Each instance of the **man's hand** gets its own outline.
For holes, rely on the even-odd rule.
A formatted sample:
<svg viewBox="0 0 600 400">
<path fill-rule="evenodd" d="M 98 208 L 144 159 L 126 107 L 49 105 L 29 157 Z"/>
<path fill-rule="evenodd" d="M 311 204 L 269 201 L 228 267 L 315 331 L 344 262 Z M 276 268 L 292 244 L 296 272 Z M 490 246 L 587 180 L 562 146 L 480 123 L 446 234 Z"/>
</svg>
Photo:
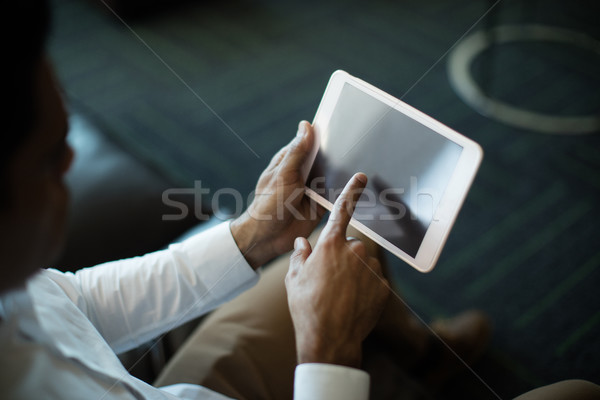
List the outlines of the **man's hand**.
<svg viewBox="0 0 600 400">
<path fill-rule="evenodd" d="M 364 339 L 373 328 L 381 313 L 389 292 L 387 282 L 382 274 L 380 263 L 375 257 L 368 257 L 364 244 L 356 239 L 347 239 L 345 234 L 357 201 L 366 184 L 367 178 L 364 174 L 356 174 L 348 183 L 336 202 L 327 224 L 324 228 L 314 250 L 303 236 L 296 239 L 289 270 L 285 280 L 288 296 L 288 300 L 295 331 L 298 359 L 298 363 L 318 362 L 360 367 L 362 353 L 361 347 Z"/>
<path fill-rule="evenodd" d="M 245 212 L 230 224 L 234 239 L 250 265 L 255 269 L 273 258 L 291 250 L 296 237 L 309 235 L 321 219 L 326 210 L 309 199 L 304 193 L 305 184 L 300 170 L 312 148 L 315 139 L 311 125 L 305 121 L 299 123 L 297 136 L 276 154 L 260 177 L 256 187 L 254 200 Z"/>
</svg>

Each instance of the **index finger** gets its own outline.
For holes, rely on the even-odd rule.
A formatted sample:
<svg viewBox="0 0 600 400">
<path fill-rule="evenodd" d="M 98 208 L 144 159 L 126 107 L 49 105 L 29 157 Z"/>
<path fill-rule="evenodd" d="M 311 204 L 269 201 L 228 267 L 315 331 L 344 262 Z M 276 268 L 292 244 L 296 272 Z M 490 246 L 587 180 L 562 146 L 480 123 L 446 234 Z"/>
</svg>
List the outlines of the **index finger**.
<svg viewBox="0 0 600 400">
<path fill-rule="evenodd" d="M 329 234 L 340 234 L 345 237 L 347 227 L 355 210 L 356 204 L 366 185 L 367 181 L 366 175 L 362 173 L 356 173 L 349 181 L 344 188 L 342 192 L 335 202 L 334 206 L 327 223 L 324 229 L 324 233 Z"/>
</svg>

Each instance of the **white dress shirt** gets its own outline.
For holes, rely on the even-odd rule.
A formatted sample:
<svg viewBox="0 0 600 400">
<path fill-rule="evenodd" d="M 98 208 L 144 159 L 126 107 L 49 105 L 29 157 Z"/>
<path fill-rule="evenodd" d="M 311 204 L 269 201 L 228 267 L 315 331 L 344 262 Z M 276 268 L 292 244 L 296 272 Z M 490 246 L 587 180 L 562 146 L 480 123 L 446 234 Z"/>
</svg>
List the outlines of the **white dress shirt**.
<svg viewBox="0 0 600 400">
<path fill-rule="evenodd" d="M 224 396 L 199 385 L 179 384 L 156 388 L 130 375 L 115 354 L 134 348 L 183 323 L 211 310 L 255 284 L 259 277 L 247 263 L 235 243 L 227 223 L 222 223 L 179 244 L 172 245 L 166 250 L 131 259 L 112 262 L 70 273 L 63 273 L 56 270 L 42 270 L 28 281 L 25 288 L 7 293 L 0 298 L 0 389 L 3 399 L 228 399 Z M 364 371 L 328 364 L 302 364 L 295 369 L 294 399 L 363 400 L 368 398 L 369 376 Z"/>
</svg>

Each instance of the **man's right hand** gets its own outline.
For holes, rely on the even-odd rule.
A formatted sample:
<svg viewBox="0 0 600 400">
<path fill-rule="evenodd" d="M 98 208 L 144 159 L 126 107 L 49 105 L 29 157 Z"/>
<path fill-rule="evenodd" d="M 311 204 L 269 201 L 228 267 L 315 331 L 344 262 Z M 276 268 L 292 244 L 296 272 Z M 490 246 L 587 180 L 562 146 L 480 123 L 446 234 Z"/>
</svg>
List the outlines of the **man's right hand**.
<svg viewBox="0 0 600 400">
<path fill-rule="evenodd" d="M 364 174 L 357 174 L 352 177 L 335 203 L 334 207 L 327 224 L 324 228 L 313 250 L 307 239 L 300 237 L 296 239 L 288 273 L 285 280 L 288 296 L 288 301 L 295 331 L 298 359 L 298 363 L 325 363 L 342 365 L 359 368 L 362 356 L 362 342 L 373 328 L 379 317 L 389 293 L 388 283 L 382 274 L 380 263 L 376 258 L 368 256 L 364 244 L 356 239 L 346 238 L 346 229 L 349 223 L 357 201 L 366 184 L 367 178 Z"/>
</svg>

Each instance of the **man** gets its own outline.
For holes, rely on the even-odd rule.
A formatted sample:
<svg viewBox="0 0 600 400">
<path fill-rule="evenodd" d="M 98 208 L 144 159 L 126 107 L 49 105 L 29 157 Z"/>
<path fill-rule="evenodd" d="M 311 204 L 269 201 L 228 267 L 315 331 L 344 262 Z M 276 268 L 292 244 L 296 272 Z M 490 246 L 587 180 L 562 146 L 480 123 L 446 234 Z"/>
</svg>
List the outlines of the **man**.
<svg viewBox="0 0 600 400">
<path fill-rule="evenodd" d="M 17 97 L 6 117 L 9 122 L 2 170 L 3 192 L 1 215 L 2 280 L 0 284 L 2 329 L 2 392 L 9 397 L 28 398 L 44 394 L 53 397 L 172 397 L 169 392 L 188 397 L 222 398 L 215 393 L 199 387 L 178 387 L 160 391 L 132 377 L 123 369 L 114 353 L 133 347 L 175 326 L 208 311 L 252 285 L 258 279 L 253 270 L 292 248 L 295 238 L 308 236 L 320 218 L 294 219 L 290 211 L 276 219 L 278 194 L 286 196 L 303 186 L 298 171 L 314 138 L 308 123 L 301 124 L 296 138 L 276 155 L 258 183 L 257 192 L 272 195 L 259 196 L 244 216 L 161 252 L 137 259 L 108 264 L 70 274 L 37 270 L 48 264 L 59 254 L 63 242 L 67 197 L 63 176 L 72 161 L 72 152 L 66 141 L 67 118 L 49 63 L 42 53 L 47 10 L 38 3 L 36 7 L 13 5 L 12 16 L 32 19 L 32 31 L 22 31 L 22 42 L 11 42 L 16 67 L 10 82 Z M 311 252 L 310 245 L 302 239 L 296 240 L 298 251 L 294 270 L 288 281 L 295 319 L 298 354 L 303 363 L 328 363 L 356 367 L 360 364 L 361 343 L 377 319 L 388 292 L 378 261 L 367 256 L 360 241 L 346 239 L 345 233 L 355 198 L 366 181 L 365 175 L 356 175 L 341 198 L 318 247 Z M 353 285 L 345 299 L 306 279 L 306 270 L 318 271 L 328 264 L 355 272 L 339 276 L 339 286 Z M 361 391 L 365 390 L 365 374 L 355 369 L 327 367 L 330 385 L 338 374 L 345 383 L 335 386 L 353 392 L 351 377 L 357 377 Z M 326 309 L 335 310 L 345 317 L 337 320 L 310 313 L 312 299 L 317 297 Z M 307 216 L 312 212 L 307 198 L 301 196 L 292 206 Z M 298 379 L 322 370 L 322 365 L 299 370 Z M 318 382 L 308 379 L 305 390 L 318 392 Z"/>
<path fill-rule="evenodd" d="M 379 318 L 389 308 L 387 284 L 378 261 L 363 242 L 345 235 L 355 202 L 366 183 L 365 175 L 355 174 L 341 194 L 326 225 L 314 246 L 305 239 L 316 225 L 324 210 L 314 208 L 306 197 L 297 197 L 291 205 L 306 218 L 295 218 L 291 211 L 278 215 L 277 198 L 286 198 L 304 185 L 299 170 L 315 137 L 308 122 L 300 122 L 297 136 L 273 158 L 257 183 L 257 198 L 240 218 L 227 222 L 163 251 L 137 258 L 109 263 L 67 274 L 39 268 L 50 263 L 60 251 L 63 242 L 67 194 L 62 178 L 72 161 L 72 152 L 66 141 L 67 123 L 66 114 L 43 47 L 47 11 L 44 4 L 26 5 L 13 1 L 6 15 L 31 21 L 19 32 L 21 40 L 6 45 L 7 53 L 14 56 L 15 65 L 5 79 L 14 100 L 5 111 L 6 128 L 0 179 L 4 189 L 0 201 L 0 277 L 0 388 L 3 398 L 168 399 L 225 399 L 225 394 L 242 398 L 286 398 L 293 391 L 295 399 L 367 399 L 369 376 L 360 369 L 363 340 L 382 320 L 396 329 L 407 321 L 389 322 L 406 316 L 392 312 L 392 318 Z M 193 339 L 206 338 L 208 345 L 199 352 L 207 356 L 190 360 L 190 352 L 182 363 L 203 378 L 188 384 L 184 378 L 159 389 L 135 378 L 124 369 L 115 354 L 130 349 L 218 306 L 252 286 L 259 279 L 254 270 L 294 247 L 289 269 L 271 267 L 262 280 L 273 292 L 258 286 L 214 313 Z M 243 356 L 230 358 L 212 354 L 229 346 L 231 332 L 235 338 L 250 338 L 248 344 L 261 343 L 256 337 L 282 341 L 256 357 L 248 352 L 254 346 L 233 346 L 245 352 Z M 396 333 L 418 332 L 408 335 L 423 344 L 428 340 L 422 329 L 406 325 Z M 240 336 L 226 326 L 238 324 L 246 315 L 251 332 Z M 277 381 L 277 376 L 291 377 L 296 362 L 293 390 Z M 171 365 L 161 379 L 167 382 L 181 366 Z M 278 314 L 285 314 L 271 330 L 260 331 Z M 283 278 L 285 274 L 288 302 L 281 307 Z M 258 313 L 251 300 L 258 298 L 257 293 L 265 293 Z M 278 312 L 268 309 L 275 298 Z M 276 327 L 290 330 L 277 336 Z"/>
</svg>

